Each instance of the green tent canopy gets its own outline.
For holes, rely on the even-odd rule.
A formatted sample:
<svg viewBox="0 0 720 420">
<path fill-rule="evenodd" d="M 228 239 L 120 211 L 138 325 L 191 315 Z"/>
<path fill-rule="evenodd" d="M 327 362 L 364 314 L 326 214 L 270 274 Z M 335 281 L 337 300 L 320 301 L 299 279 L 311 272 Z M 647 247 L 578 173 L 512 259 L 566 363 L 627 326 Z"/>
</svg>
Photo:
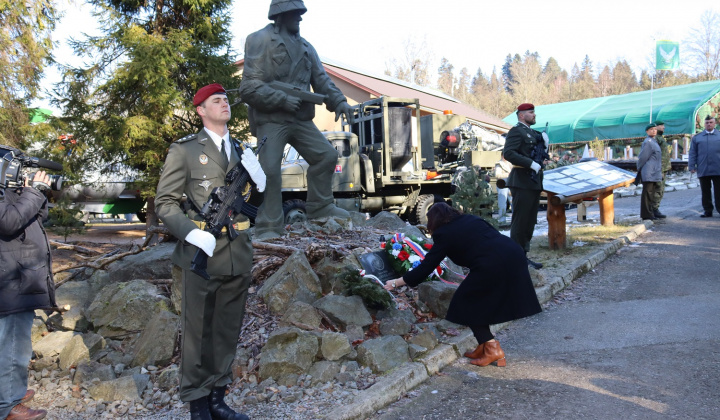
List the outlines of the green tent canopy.
<svg viewBox="0 0 720 420">
<path fill-rule="evenodd" d="M 46 121 L 48 117 L 52 115 L 53 112 L 51 110 L 42 108 L 34 108 L 30 110 L 30 123 L 40 123 Z"/>
<path fill-rule="evenodd" d="M 548 122 L 548 134 L 551 144 L 599 140 L 607 140 L 645 137 L 645 126 L 651 121 L 662 120 L 665 124 L 665 135 L 695 134 L 698 127 L 702 127 L 702 119 L 708 114 L 717 115 L 720 111 L 720 80 L 676 86 L 652 90 L 652 119 L 650 115 L 651 91 L 645 91 L 555 104 L 535 106 L 537 116 L 535 130 L 543 131 Z M 503 119 L 510 124 L 514 124 L 518 121 L 514 112 Z"/>
</svg>

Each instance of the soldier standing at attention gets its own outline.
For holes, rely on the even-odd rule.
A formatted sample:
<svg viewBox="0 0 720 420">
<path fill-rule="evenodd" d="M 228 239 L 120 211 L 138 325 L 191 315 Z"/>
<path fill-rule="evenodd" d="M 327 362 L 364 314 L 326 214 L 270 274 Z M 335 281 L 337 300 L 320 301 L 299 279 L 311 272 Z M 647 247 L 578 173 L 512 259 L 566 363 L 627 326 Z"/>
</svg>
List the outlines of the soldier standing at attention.
<svg viewBox="0 0 720 420">
<path fill-rule="evenodd" d="M 659 211 L 660 203 L 664 195 L 666 174 L 671 170 L 670 155 L 670 147 L 663 136 L 665 126 L 663 121 L 657 120 L 654 124 L 656 125 L 657 133 L 655 139 L 659 146 L 661 151 L 661 159 L 662 163 L 661 167 L 662 175 L 662 180 L 655 193 L 656 197 L 653 203 L 654 216 L 657 218 L 667 218 L 664 214 Z"/>
<path fill-rule="evenodd" d="M 511 238 L 523 248 L 527 254 L 530 248 L 530 243 L 536 223 L 543 178 L 542 166 L 531 158 L 533 150 L 539 142 L 544 141 L 541 133 L 529 127 L 537 122 L 533 104 L 525 103 L 518 106 L 516 114 L 519 122 L 507 133 L 503 154 L 504 158 L 514 165 L 506 184 L 512 195 L 512 203 Z M 527 261 L 529 265 L 537 269 L 542 268 L 542 264 L 532 261 L 528 257 Z"/>
<path fill-rule="evenodd" d="M 307 175 L 307 216 L 311 219 L 333 216 L 348 218 L 350 213 L 335 206 L 332 188 L 332 177 L 337 163 L 338 153 L 312 122 L 315 114 L 315 104 L 300 97 L 309 95 L 311 86 L 315 94 L 323 95 L 327 109 L 336 113 L 336 121 L 342 114 L 352 123 L 352 113 L 344 95 L 334 84 L 326 73 L 317 53 L 310 43 L 298 35 L 301 17 L 307 10 L 302 0 L 272 0 L 268 17 L 275 22 L 248 36 L 246 41 L 244 70 L 240 89 L 243 100 L 250 106 L 248 111 L 251 133 L 259 139 L 267 135 L 268 140 L 259 159 L 267 178 L 267 188 L 255 222 L 255 235 L 257 239 L 268 239 L 284 235 L 284 224 L 282 206 L 280 167 L 285 145 L 291 144 L 309 164 Z"/>
<path fill-rule="evenodd" d="M 221 237 L 217 239 L 210 233 L 203 230 L 198 210 L 207 200 L 212 188 L 224 186 L 226 174 L 241 161 L 260 191 L 264 189 L 265 177 L 255 156 L 250 149 L 244 149 L 238 141 L 230 137 L 227 126 L 231 113 L 225 90 L 220 84 L 211 84 L 198 90 L 193 102 L 205 128 L 198 133 L 182 138 L 171 145 L 160 177 L 155 201 L 157 214 L 169 231 L 179 240 L 172 257 L 172 262 L 182 268 L 182 333 L 180 375 L 180 400 L 190 403 L 191 420 L 246 420 L 247 416 L 235 412 L 227 406 L 224 400 L 227 385 L 232 381 L 231 367 L 241 329 L 248 287 L 250 283 L 253 251 L 248 229 L 250 225 L 247 218 L 239 213 L 233 222 L 239 237 L 230 242 L 225 227 Z M 209 281 L 190 271 L 191 262 L 199 247 L 209 256 L 207 271 L 210 276 Z M 192 207 L 184 210 L 180 203 L 184 193 Z"/>
</svg>

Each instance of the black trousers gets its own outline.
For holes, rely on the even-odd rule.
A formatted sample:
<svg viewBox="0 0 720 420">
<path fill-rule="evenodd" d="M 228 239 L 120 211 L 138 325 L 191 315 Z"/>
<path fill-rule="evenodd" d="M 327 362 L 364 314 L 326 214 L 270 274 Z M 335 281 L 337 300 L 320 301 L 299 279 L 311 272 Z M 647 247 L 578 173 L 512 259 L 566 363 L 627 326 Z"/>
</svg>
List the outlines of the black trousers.
<svg viewBox="0 0 720 420">
<path fill-rule="evenodd" d="M 511 224 L 511 232 L 510 237 L 524 249 L 526 253 L 530 251 L 530 244 L 537 221 L 539 202 L 541 191 L 511 187 L 512 199 L 512 208 L 513 210 Z"/>
<path fill-rule="evenodd" d="M 661 187 L 659 182 L 643 182 L 643 189 L 641 197 L 641 204 L 640 215 L 643 220 L 647 219 L 651 219 L 655 218 L 654 213 L 656 197 L 656 190 Z"/>
<path fill-rule="evenodd" d="M 494 336 L 491 332 L 489 325 L 483 325 L 479 326 L 469 326 L 474 335 L 478 343 L 481 344 L 486 342 L 494 338 Z"/>
<path fill-rule="evenodd" d="M 705 213 L 712 214 L 713 210 L 713 196 L 712 192 L 714 192 L 714 208 L 720 213 L 720 176 L 705 176 L 703 177 L 698 177 L 700 185 L 701 191 L 702 206 Z"/>
</svg>

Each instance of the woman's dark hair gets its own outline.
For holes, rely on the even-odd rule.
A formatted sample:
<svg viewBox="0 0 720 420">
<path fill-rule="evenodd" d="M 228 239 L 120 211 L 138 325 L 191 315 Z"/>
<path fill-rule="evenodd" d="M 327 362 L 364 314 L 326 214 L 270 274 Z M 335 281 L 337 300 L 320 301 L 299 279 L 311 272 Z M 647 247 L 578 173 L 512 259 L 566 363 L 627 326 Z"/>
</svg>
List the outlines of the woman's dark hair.
<svg viewBox="0 0 720 420">
<path fill-rule="evenodd" d="M 433 232 L 437 229 L 461 216 L 461 212 L 455 209 L 444 202 L 440 202 L 432 205 L 427 214 L 428 222 L 427 227 L 430 232 Z"/>
</svg>

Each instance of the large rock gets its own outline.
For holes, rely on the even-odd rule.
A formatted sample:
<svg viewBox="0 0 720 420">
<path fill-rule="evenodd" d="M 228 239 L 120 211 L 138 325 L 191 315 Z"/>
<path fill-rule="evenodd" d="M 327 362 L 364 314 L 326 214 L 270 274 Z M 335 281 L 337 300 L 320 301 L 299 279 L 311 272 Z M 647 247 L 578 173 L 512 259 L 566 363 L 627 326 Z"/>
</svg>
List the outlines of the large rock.
<svg viewBox="0 0 720 420">
<path fill-rule="evenodd" d="M 53 358 L 58 356 L 66 345 L 67 345 L 76 333 L 68 331 L 56 331 L 47 335 L 40 340 L 33 346 L 33 350 L 38 358 Z"/>
<path fill-rule="evenodd" d="M 83 361 L 89 361 L 94 354 L 105 347 L 106 343 L 103 337 L 97 334 L 91 333 L 86 334 L 80 334 L 73 336 L 67 344 L 61 351 L 59 355 L 59 365 L 62 370 L 67 370 Z"/>
<path fill-rule="evenodd" d="M 179 386 L 179 368 L 173 365 L 173 366 L 169 368 L 162 371 L 158 376 L 157 380 L 157 384 L 160 389 L 164 391 L 169 391 L 175 387 Z"/>
<path fill-rule="evenodd" d="M 344 268 L 347 264 L 343 261 L 336 261 L 331 258 L 325 258 L 314 266 L 314 270 L 318 277 L 322 288 L 322 293 L 325 294 L 332 292 L 336 293 L 343 289 L 344 285 L 336 285 L 338 275 Z"/>
<path fill-rule="evenodd" d="M 280 269 L 264 282 L 262 286 L 258 291 L 258 295 L 263 299 L 272 313 L 279 314 L 285 312 L 292 302 L 297 301 L 311 303 L 321 296 L 322 289 L 319 280 L 302 251 L 295 251 L 286 261 Z"/>
<path fill-rule="evenodd" d="M 385 336 L 388 335 L 403 335 L 408 334 L 411 330 L 413 324 L 406 319 L 398 317 L 399 318 L 387 318 L 382 320 L 380 324 L 380 333 Z"/>
<path fill-rule="evenodd" d="M 410 339 L 409 342 L 416 345 L 420 346 L 426 349 L 430 350 L 434 349 L 437 345 L 439 340 L 437 336 L 430 329 L 426 329 L 421 332 Z"/>
<path fill-rule="evenodd" d="M 348 354 L 353 350 L 348 338 L 345 334 L 328 331 L 323 331 L 322 338 L 321 351 L 324 359 L 332 361 L 337 360 Z"/>
<path fill-rule="evenodd" d="M 72 381 L 73 384 L 80 385 L 86 382 L 90 382 L 96 379 L 100 381 L 108 381 L 116 378 L 111 366 L 101 363 L 93 361 L 85 361 L 79 363 L 75 371 Z"/>
<path fill-rule="evenodd" d="M 382 211 L 367 221 L 367 226 L 373 228 L 389 232 L 396 232 L 403 228 L 407 226 L 407 223 L 403 221 L 400 217 L 393 213 Z"/>
<path fill-rule="evenodd" d="M 317 338 L 314 334 L 290 327 L 278 329 L 271 334 L 261 352 L 259 370 L 260 377 L 264 379 L 272 377 L 277 383 L 283 376 L 304 374 L 312 365 L 319 348 Z"/>
<path fill-rule="evenodd" d="M 68 311 L 61 313 L 55 313 L 48 318 L 48 322 L 54 329 L 61 330 L 82 332 L 86 332 L 90 329 L 91 324 L 86 317 L 83 309 L 78 306 L 71 306 Z"/>
<path fill-rule="evenodd" d="M 66 283 L 56 289 L 55 294 L 57 303 L 59 307 L 70 307 L 65 313 L 55 313 L 49 317 L 48 323 L 56 329 L 85 332 L 89 329 L 90 325 L 89 321 L 85 317 L 85 310 L 90 303 L 93 296 L 91 284 L 87 281 L 75 281 Z"/>
<path fill-rule="evenodd" d="M 311 381 L 311 385 L 316 385 L 322 383 L 328 382 L 333 380 L 335 376 L 340 372 L 341 368 L 340 364 L 338 362 L 324 361 L 317 361 L 311 368 L 308 373 L 312 378 Z"/>
<path fill-rule="evenodd" d="M 313 305 L 322 311 L 334 322 L 338 323 L 344 329 L 351 324 L 363 327 L 368 326 L 373 322 L 371 316 L 365 307 L 360 296 L 346 296 L 328 295 L 314 302 Z"/>
<path fill-rule="evenodd" d="M 134 348 L 134 355 L 132 366 L 143 366 L 150 365 L 163 366 L 169 363 L 172 358 L 175 345 L 179 332 L 179 317 L 168 311 L 161 311 L 155 315 L 143 331 Z"/>
<path fill-rule="evenodd" d="M 113 283 L 103 288 L 87 310 L 86 315 L 100 334 L 104 336 L 110 336 L 124 334 L 144 329 L 148 322 L 160 311 L 169 310 L 169 300 L 158 292 L 157 287 L 143 280 L 133 280 L 125 283 Z"/>
<path fill-rule="evenodd" d="M 127 401 L 142 400 L 142 393 L 147 386 L 150 375 L 136 374 L 131 376 L 127 376 L 116 379 L 94 383 L 87 384 L 87 389 L 93 399 L 100 401 L 119 401 L 123 400 Z"/>
<path fill-rule="evenodd" d="M 362 213 L 355 211 L 349 211 L 351 223 L 351 229 L 354 229 L 361 228 L 367 225 L 367 220 L 368 220 L 365 214 L 366 213 Z"/>
<path fill-rule="evenodd" d="M 110 275 L 107 271 L 103 270 L 95 270 L 90 276 L 87 281 L 91 288 L 89 298 L 91 302 L 95 297 L 103 288 L 112 283 Z"/>
<path fill-rule="evenodd" d="M 358 359 L 359 363 L 370 368 L 374 373 L 383 373 L 399 366 L 409 361 L 408 345 L 402 337 L 398 336 L 388 336 L 365 341 L 357 347 Z"/>
<path fill-rule="evenodd" d="M 31 329 L 31 342 L 33 346 L 45 336 L 48 332 L 47 326 L 43 320 L 35 318 Z"/>
<path fill-rule="evenodd" d="M 116 282 L 122 282 L 132 279 L 169 279 L 172 277 L 171 270 L 172 264 L 170 258 L 175 247 L 175 243 L 164 243 L 148 248 L 144 251 L 137 254 L 128 256 L 112 263 L 107 267 L 107 271 L 110 275 L 111 281 Z"/>
<path fill-rule="evenodd" d="M 423 302 L 428 308 L 438 316 L 444 318 L 447 314 L 448 308 L 451 300 L 458 287 L 438 281 L 423 282 L 418 288 L 418 294 L 419 300 Z"/>
<path fill-rule="evenodd" d="M 321 324 L 322 318 L 317 309 L 307 303 L 298 301 L 292 303 L 283 316 L 280 322 L 280 326 L 294 326 L 306 330 L 314 330 L 319 328 Z"/>
</svg>

